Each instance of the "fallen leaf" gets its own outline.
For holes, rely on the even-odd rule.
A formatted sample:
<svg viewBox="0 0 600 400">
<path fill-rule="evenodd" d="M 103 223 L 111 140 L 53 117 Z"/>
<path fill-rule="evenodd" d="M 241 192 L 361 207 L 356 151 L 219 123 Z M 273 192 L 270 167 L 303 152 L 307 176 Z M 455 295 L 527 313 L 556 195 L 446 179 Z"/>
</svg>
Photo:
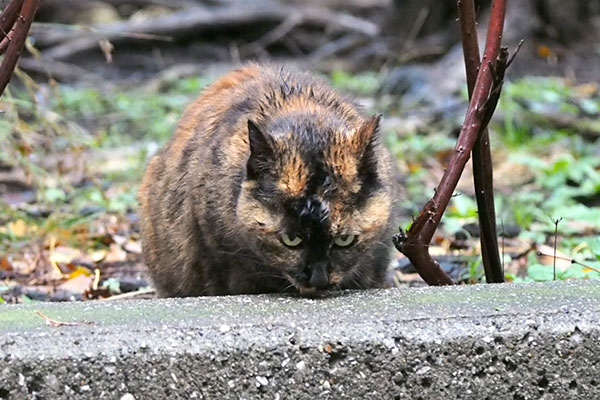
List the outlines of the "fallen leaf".
<svg viewBox="0 0 600 400">
<path fill-rule="evenodd" d="M 113 44 L 109 41 L 106 39 L 100 39 L 98 43 L 101 50 L 105 57 L 105 61 L 110 64 L 111 62 L 112 64 L 112 52 L 114 48 Z"/>
<path fill-rule="evenodd" d="M 102 262 L 105 258 L 108 253 L 108 249 L 99 249 L 89 254 L 89 258 L 96 264 Z"/>
<path fill-rule="evenodd" d="M 537 49 L 538 55 L 545 58 L 549 56 L 552 52 L 552 51 L 549 47 L 544 45 L 540 45 Z"/>
<path fill-rule="evenodd" d="M 574 91 L 579 95 L 588 97 L 593 95 L 597 93 L 598 91 L 598 84 L 595 82 L 589 82 L 591 83 L 587 83 L 579 85 L 574 87 Z"/>
<path fill-rule="evenodd" d="M 393 279 L 398 282 L 396 283 L 409 282 L 424 282 L 422 277 L 417 273 L 406 273 L 406 274 L 396 270 Z M 396 285 L 396 287 L 401 287 L 398 285 Z"/>
<path fill-rule="evenodd" d="M 505 266 L 504 271 L 507 275 L 508 274 L 520 277 L 526 277 L 527 273 L 528 260 L 526 254 L 525 256 L 514 259 Z"/>
<path fill-rule="evenodd" d="M 11 264 L 12 270 L 20 274 L 26 274 L 24 275 L 31 274 L 36 268 L 36 263 L 34 262 L 28 262 L 24 260 L 14 260 Z"/>
<path fill-rule="evenodd" d="M 583 236 L 588 235 L 594 235 L 598 230 L 598 225 L 596 221 L 580 220 L 570 220 L 566 222 L 567 227 L 571 230 L 579 232 L 579 234 Z"/>
<path fill-rule="evenodd" d="M 142 252 L 142 246 L 141 241 L 137 241 L 129 240 L 123 247 L 127 252 L 137 254 L 141 254 Z"/>
<path fill-rule="evenodd" d="M 69 280 L 73 279 L 81 275 L 88 277 L 92 276 L 92 272 L 87 268 L 80 265 L 75 265 L 72 271 L 73 272 L 68 273 L 65 278 Z"/>
<path fill-rule="evenodd" d="M 61 284 L 57 286 L 58 289 L 63 290 L 74 293 L 82 293 L 91 287 L 93 281 L 93 277 L 84 275 L 85 274 L 81 274 L 71 279 L 70 279 Z"/>
<path fill-rule="evenodd" d="M 114 242 L 122 246 L 127 243 L 127 237 L 115 234 L 111 236 Z"/>
<path fill-rule="evenodd" d="M 554 249 L 553 247 L 541 244 L 537 244 L 536 247 L 538 262 L 542 265 L 553 266 L 556 261 L 556 267 L 558 271 L 564 271 L 570 268 L 572 264 L 570 257 L 558 250 L 556 252 L 556 260 L 554 256 Z"/>
<path fill-rule="evenodd" d="M 1 257 L 3 258 L 0 258 L 0 269 L 6 271 L 11 271 L 13 270 L 12 265 L 9 260 L 5 257 Z"/>
<path fill-rule="evenodd" d="M 27 230 L 27 225 L 25 221 L 20 219 L 14 221 L 12 221 L 6 225 L 7 230 L 17 237 L 22 237 L 26 235 L 28 228 Z"/>
<path fill-rule="evenodd" d="M 109 251 L 106 256 L 104 260 L 104 262 L 110 263 L 114 262 L 118 262 L 125 261 L 127 257 L 127 254 L 118 244 L 114 243 L 110 245 Z"/>
<path fill-rule="evenodd" d="M 51 251 L 50 258 L 50 263 L 61 264 L 67 264 L 72 262 L 76 258 L 81 256 L 81 252 L 77 249 L 72 248 L 63 246 L 57 246 Z"/>
</svg>

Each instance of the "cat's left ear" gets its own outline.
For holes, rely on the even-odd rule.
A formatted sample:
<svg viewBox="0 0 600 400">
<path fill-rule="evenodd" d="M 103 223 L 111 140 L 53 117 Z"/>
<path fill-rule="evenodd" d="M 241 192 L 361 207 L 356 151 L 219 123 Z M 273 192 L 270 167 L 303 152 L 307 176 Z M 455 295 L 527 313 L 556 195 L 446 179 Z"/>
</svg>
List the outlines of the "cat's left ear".
<svg viewBox="0 0 600 400">
<path fill-rule="evenodd" d="M 355 140 L 356 140 L 355 145 L 359 155 L 361 158 L 361 169 L 370 168 L 376 168 L 376 159 L 375 148 L 379 143 L 380 139 L 379 136 L 379 127 L 381 118 L 381 114 L 377 114 L 364 122 L 357 132 Z M 361 171 L 365 173 L 370 171 Z"/>
<path fill-rule="evenodd" d="M 353 139 L 353 146 L 355 150 L 358 154 L 364 154 L 367 150 L 378 142 L 379 138 L 379 126 L 381 118 L 381 114 L 377 114 L 366 120 L 358 129 Z"/>
<path fill-rule="evenodd" d="M 251 180 L 255 180 L 264 174 L 269 168 L 269 160 L 271 160 L 273 155 L 272 145 L 269 140 L 269 139 L 264 133 L 252 120 L 248 120 L 248 136 L 250 152 L 249 158 L 247 164 L 247 177 Z"/>
</svg>

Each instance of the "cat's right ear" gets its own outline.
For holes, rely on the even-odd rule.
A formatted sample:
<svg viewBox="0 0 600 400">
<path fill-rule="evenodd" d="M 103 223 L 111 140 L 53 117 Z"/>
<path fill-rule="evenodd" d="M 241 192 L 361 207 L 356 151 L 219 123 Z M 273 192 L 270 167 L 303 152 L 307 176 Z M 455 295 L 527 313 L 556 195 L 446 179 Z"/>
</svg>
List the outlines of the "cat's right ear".
<svg viewBox="0 0 600 400">
<path fill-rule="evenodd" d="M 251 180 L 255 180 L 264 174 L 269 169 L 269 160 L 272 159 L 273 153 L 272 147 L 268 139 L 262 131 L 252 120 L 248 120 L 248 135 L 250 154 L 247 164 L 247 178 Z"/>
</svg>

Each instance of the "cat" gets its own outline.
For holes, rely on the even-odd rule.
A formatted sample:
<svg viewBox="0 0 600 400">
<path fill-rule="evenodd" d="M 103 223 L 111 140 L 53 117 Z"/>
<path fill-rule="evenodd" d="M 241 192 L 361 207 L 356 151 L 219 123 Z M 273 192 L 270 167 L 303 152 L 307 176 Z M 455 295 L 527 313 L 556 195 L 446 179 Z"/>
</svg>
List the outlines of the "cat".
<svg viewBox="0 0 600 400">
<path fill-rule="evenodd" d="M 386 277 L 392 243 L 391 239 L 397 207 L 397 193 L 394 161 L 381 143 L 379 132 L 380 116 L 367 117 L 354 103 L 311 74 L 273 65 L 247 64 L 214 82 L 186 110 L 168 144 L 149 162 L 138 194 L 143 255 L 159 297 L 175 297 L 283 292 L 294 292 L 307 296 L 329 289 L 352 289 L 381 287 Z"/>
</svg>

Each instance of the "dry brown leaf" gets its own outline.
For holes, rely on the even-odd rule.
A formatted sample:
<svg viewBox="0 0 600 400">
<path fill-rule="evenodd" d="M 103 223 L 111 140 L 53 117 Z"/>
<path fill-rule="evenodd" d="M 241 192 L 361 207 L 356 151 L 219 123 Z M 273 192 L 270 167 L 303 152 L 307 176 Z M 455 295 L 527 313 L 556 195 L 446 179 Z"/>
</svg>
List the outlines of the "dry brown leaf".
<svg viewBox="0 0 600 400">
<path fill-rule="evenodd" d="M 573 88 L 576 93 L 581 96 L 589 97 L 597 93 L 598 91 L 598 84 L 595 82 L 590 82 L 588 83 L 587 83 L 576 86 Z"/>
<path fill-rule="evenodd" d="M 527 256 L 523 256 L 513 260 L 505 266 L 504 272 L 509 274 L 520 277 L 524 277 L 527 275 L 527 271 L 528 261 Z"/>
<path fill-rule="evenodd" d="M 599 229 L 598 225 L 595 221 L 579 220 L 567 220 L 566 223 L 567 227 L 572 230 L 577 232 L 581 235 L 592 235 L 596 233 Z"/>
<path fill-rule="evenodd" d="M 5 257 L 1 257 L 3 258 L 0 258 L 0 269 L 6 271 L 11 271 L 13 270 L 11 262 Z"/>
<path fill-rule="evenodd" d="M 549 266 L 553 266 L 555 261 L 557 270 L 564 271 L 570 268 L 572 264 L 569 256 L 562 252 L 558 250 L 556 252 L 556 261 L 554 255 L 554 249 L 553 247 L 541 244 L 536 244 L 536 250 L 538 253 L 537 259 L 540 264 Z"/>
<path fill-rule="evenodd" d="M 80 274 L 73 278 L 68 280 L 57 286 L 57 289 L 64 290 L 68 292 L 75 293 L 82 293 L 90 288 L 93 282 L 93 277 L 84 275 L 85 274 Z"/>
<path fill-rule="evenodd" d="M 125 245 L 127 242 L 128 241 L 127 237 L 120 235 L 115 234 L 111 236 L 113 237 L 112 238 L 115 243 L 121 246 Z"/>
<path fill-rule="evenodd" d="M 28 231 L 28 226 L 24 220 L 19 219 L 14 221 L 9 222 L 6 226 L 0 228 L 0 232 L 5 233 L 11 232 L 15 237 L 21 237 L 25 236 Z"/>
<path fill-rule="evenodd" d="M 36 268 L 36 263 L 34 262 L 28 262 L 24 260 L 15 260 L 11 262 L 12 270 L 20 274 L 29 274 L 33 272 Z"/>
<path fill-rule="evenodd" d="M 537 51 L 539 56 L 543 57 L 544 58 L 548 57 L 553 51 L 547 46 L 545 45 L 539 45 Z"/>
<path fill-rule="evenodd" d="M 82 253 L 78 249 L 62 246 L 56 246 L 51 252 L 49 257 L 52 263 L 61 264 L 67 264 L 71 263 L 74 259 L 82 256 Z"/>
<path fill-rule="evenodd" d="M 132 253 L 137 254 L 141 254 L 142 252 L 142 246 L 141 241 L 137 241 L 129 240 L 123 247 L 126 251 Z"/>
<path fill-rule="evenodd" d="M 105 57 L 106 62 L 110 64 L 111 62 L 112 64 L 112 52 L 114 49 L 114 45 L 107 39 L 100 39 L 98 43 L 101 50 Z"/>
<path fill-rule="evenodd" d="M 92 252 L 88 254 L 88 256 L 95 264 L 102 262 L 106 257 L 108 253 L 108 249 L 100 249 Z"/>
<path fill-rule="evenodd" d="M 399 282 L 424 282 L 422 277 L 417 273 L 409 273 L 405 274 L 400 271 L 394 271 L 394 280 L 396 280 Z"/>
<path fill-rule="evenodd" d="M 127 254 L 118 244 L 114 243 L 110 245 L 109 251 L 106 256 L 104 260 L 104 262 L 110 263 L 114 262 L 118 262 L 125 261 L 127 257 Z"/>
</svg>

